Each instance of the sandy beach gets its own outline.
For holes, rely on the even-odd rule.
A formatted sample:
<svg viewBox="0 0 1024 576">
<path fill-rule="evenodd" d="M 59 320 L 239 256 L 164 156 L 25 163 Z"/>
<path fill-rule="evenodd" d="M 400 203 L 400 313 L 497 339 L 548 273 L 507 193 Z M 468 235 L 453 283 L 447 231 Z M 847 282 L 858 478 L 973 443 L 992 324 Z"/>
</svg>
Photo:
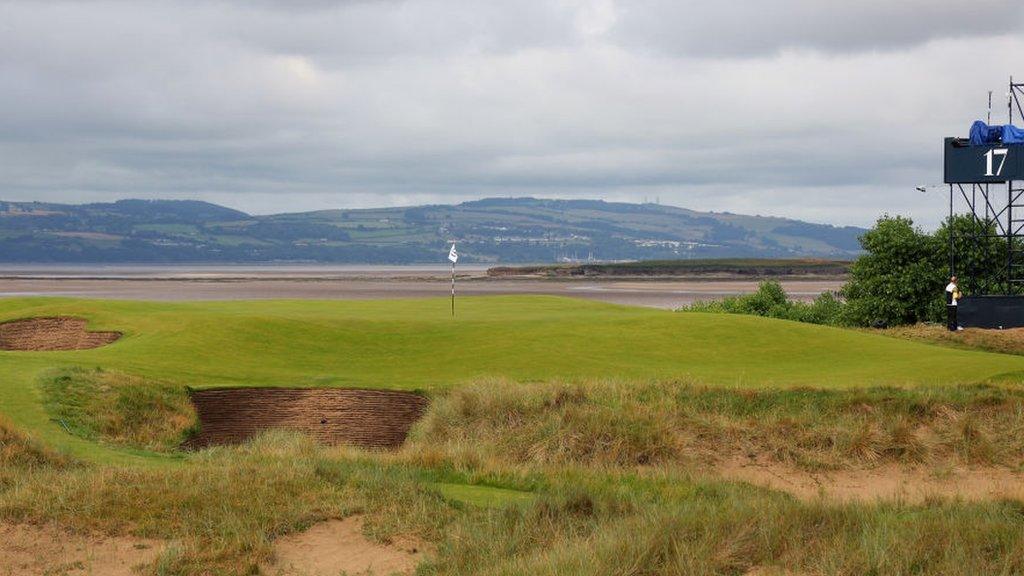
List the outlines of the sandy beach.
<svg viewBox="0 0 1024 576">
<path fill-rule="evenodd" d="M 438 297 L 450 294 L 450 271 L 442 266 L 426 267 L 331 267 L 297 266 L 252 267 L 240 266 L 219 267 L 155 266 L 125 267 L 77 267 L 0 267 L 0 297 L 55 296 L 143 300 L 224 300 L 286 298 L 309 299 L 377 299 Z M 456 292 L 463 296 L 534 294 L 568 296 L 622 304 L 672 308 L 700 300 L 716 299 L 733 294 L 749 293 L 757 289 L 757 280 L 687 279 L 616 280 L 600 279 L 488 278 L 483 267 L 459 267 Z M 781 281 L 785 289 L 794 299 L 809 300 L 824 291 L 839 290 L 843 281 L 832 279 L 797 279 Z"/>
</svg>

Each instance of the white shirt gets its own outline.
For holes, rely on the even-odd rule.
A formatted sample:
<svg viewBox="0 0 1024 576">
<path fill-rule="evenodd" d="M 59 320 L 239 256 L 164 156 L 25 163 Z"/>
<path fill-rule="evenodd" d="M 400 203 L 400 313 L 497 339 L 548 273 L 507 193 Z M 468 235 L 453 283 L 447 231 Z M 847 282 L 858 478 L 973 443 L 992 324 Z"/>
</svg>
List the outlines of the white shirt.
<svg viewBox="0 0 1024 576">
<path fill-rule="evenodd" d="M 945 291 L 948 293 L 953 293 L 957 291 L 957 285 L 951 282 L 946 286 Z M 951 298 L 951 305 L 956 306 L 957 302 L 956 298 Z"/>
</svg>

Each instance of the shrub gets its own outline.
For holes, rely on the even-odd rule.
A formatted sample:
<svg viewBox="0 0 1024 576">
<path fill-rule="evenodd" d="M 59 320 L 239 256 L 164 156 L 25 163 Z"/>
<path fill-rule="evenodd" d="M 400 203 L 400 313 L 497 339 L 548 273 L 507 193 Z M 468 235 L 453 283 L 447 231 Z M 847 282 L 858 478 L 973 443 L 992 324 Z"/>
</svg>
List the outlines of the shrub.
<svg viewBox="0 0 1024 576">
<path fill-rule="evenodd" d="M 843 313 L 843 323 L 861 326 L 911 324 L 924 321 L 942 321 L 945 313 L 944 287 L 948 281 L 950 256 L 949 248 L 951 231 L 962 241 L 957 251 L 957 269 L 971 272 L 970 278 L 961 278 L 961 290 L 966 294 L 979 293 L 999 280 L 1005 266 L 1005 245 L 994 237 L 994 225 L 979 222 L 966 214 L 948 219 L 933 235 L 922 232 L 909 218 L 884 216 L 878 220 L 875 226 L 861 237 L 861 244 L 866 253 L 855 261 L 850 270 L 850 279 L 841 292 L 847 303 Z M 978 240 L 967 241 L 968 236 Z"/>
<path fill-rule="evenodd" d="M 781 284 L 776 281 L 760 282 L 757 292 L 751 294 L 738 296 L 731 296 L 715 301 L 699 301 L 679 309 L 679 311 L 713 313 L 746 314 L 805 322 L 817 324 L 836 325 L 840 323 L 844 303 L 830 292 L 823 293 L 810 303 L 789 300 Z"/>
</svg>

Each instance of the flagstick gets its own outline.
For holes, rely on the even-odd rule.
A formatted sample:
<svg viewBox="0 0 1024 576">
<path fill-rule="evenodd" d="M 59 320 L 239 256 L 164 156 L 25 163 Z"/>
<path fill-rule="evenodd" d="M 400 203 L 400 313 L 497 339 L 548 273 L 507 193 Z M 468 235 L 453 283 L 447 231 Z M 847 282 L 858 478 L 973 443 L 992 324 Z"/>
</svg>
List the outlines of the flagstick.
<svg viewBox="0 0 1024 576">
<path fill-rule="evenodd" d="M 451 309 L 452 317 L 455 317 L 455 267 L 458 259 L 458 255 L 454 241 L 449 252 L 448 258 L 451 263 Z"/>
</svg>

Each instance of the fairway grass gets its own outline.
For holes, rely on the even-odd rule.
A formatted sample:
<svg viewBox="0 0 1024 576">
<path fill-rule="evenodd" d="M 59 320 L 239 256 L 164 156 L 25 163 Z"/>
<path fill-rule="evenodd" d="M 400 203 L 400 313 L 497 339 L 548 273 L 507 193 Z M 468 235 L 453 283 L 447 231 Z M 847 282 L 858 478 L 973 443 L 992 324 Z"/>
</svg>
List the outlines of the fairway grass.
<svg viewBox="0 0 1024 576">
<path fill-rule="evenodd" d="M 37 316 L 76 316 L 88 319 L 90 330 L 115 330 L 125 333 L 120 341 L 98 349 L 62 352 L 0 352 L 0 411 L 17 426 L 64 451 L 101 460 L 134 460 L 134 452 L 112 449 L 71 436 L 44 411 L 38 383 L 48 370 L 67 367 L 103 368 L 195 388 L 243 386 L 379 388 L 422 391 L 431 394 L 483 379 L 518 381 L 676 381 L 734 388 L 811 387 L 829 389 L 878 386 L 896 387 L 975 383 L 997 378 L 1014 381 L 1024 370 L 1024 357 L 939 347 L 855 331 L 740 315 L 686 314 L 547 296 L 504 296 L 461 298 L 454 319 L 444 298 L 379 301 L 247 301 L 178 303 L 41 298 L 0 300 L 0 321 Z"/>
</svg>

